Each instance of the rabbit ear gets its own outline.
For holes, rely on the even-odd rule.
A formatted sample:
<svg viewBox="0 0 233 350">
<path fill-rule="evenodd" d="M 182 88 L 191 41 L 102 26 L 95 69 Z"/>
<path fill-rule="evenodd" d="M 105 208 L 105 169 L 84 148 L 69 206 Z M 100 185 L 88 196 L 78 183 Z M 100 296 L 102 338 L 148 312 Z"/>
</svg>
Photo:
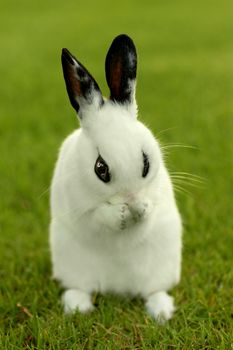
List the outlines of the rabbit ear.
<svg viewBox="0 0 233 350">
<path fill-rule="evenodd" d="M 85 113 L 85 109 L 91 106 L 98 108 L 103 104 L 103 99 L 102 94 L 98 85 L 94 79 L 86 69 L 67 49 L 62 49 L 62 61 L 63 73 L 69 98 L 72 106 L 78 112 L 81 119 Z"/>
<path fill-rule="evenodd" d="M 130 103 L 134 102 L 135 97 L 135 93 L 137 61 L 137 55 L 135 46 L 131 38 L 124 34 L 116 37 L 113 41 L 111 45 L 107 54 L 105 64 L 106 78 L 108 85 L 110 89 L 110 99 L 122 103 Z"/>
</svg>

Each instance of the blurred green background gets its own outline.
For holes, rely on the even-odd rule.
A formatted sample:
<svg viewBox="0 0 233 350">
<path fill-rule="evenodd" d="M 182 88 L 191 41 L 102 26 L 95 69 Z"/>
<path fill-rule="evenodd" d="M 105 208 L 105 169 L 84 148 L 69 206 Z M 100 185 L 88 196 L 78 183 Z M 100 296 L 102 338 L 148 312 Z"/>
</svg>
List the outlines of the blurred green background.
<svg viewBox="0 0 233 350">
<path fill-rule="evenodd" d="M 116 2 L 98 1 L 7 1 L 0 1 L 0 245 L 0 348 L 76 349 L 146 349 L 150 348 L 169 349 L 208 349 L 213 348 L 232 349 L 233 241 L 232 199 L 233 184 L 233 3 L 226 0 L 220 1 L 120 1 Z M 185 196 L 178 192 L 177 197 L 184 222 L 184 253 L 182 283 L 172 292 L 177 301 L 178 309 L 174 319 L 163 328 L 156 326 L 153 321 L 145 315 L 140 301 L 121 300 L 116 297 L 97 297 L 98 309 L 92 316 L 76 316 L 68 320 L 63 318 L 59 300 L 59 288 L 50 279 L 50 265 L 48 245 L 49 205 L 48 189 L 59 146 L 66 135 L 79 125 L 68 100 L 62 75 L 60 60 L 61 47 L 66 47 L 88 68 L 99 84 L 104 94 L 108 95 L 104 71 L 104 61 L 107 50 L 114 37 L 124 32 L 132 37 L 137 47 L 139 59 L 138 70 L 137 99 L 139 106 L 139 116 L 158 136 L 162 144 L 169 144 L 167 161 L 170 170 L 190 173 L 206 178 L 205 188 L 192 188 L 193 180 L 178 184 L 192 194 Z M 184 144 L 195 148 L 172 147 L 172 144 Z M 29 314 L 21 307 L 17 303 L 29 310 Z"/>
</svg>

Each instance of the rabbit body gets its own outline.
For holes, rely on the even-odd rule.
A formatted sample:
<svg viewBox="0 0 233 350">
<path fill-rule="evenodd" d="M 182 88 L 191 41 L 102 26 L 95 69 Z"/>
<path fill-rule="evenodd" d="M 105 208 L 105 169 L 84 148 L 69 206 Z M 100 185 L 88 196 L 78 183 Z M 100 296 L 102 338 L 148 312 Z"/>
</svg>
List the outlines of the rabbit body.
<svg viewBox="0 0 233 350">
<path fill-rule="evenodd" d="M 84 102 L 85 91 L 76 99 L 81 110 L 81 128 L 69 135 L 61 147 L 52 182 L 51 193 L 51 211 L 50 242 L 54 277 L 59 280 L 66 290 L 63 297 L 65 312 L 79 311 L 84 312 L 94 309 L 90 298 L 93 292 L 127 294 L 144 298 L 149 312 L 159 321 L 171 318 L 174 310 L 173 300 L 166 292 L 179 282 L 181 261 L 181 219 L 176 205 L 171 181 L 165 166 L 158 142 L 147 127 L 137 120 L 137 108 L 133 91 L 130 99 L 120 103 L 116 99 L 102 100 L 98 87 L 91 83 L 93 90 L 89 89 Z M 73 56 L 66 57 L 65 64 L 70 64 L 69 57 L 78 65 Z M 133 89 L 133 80 L 132 76 L 127 87 Z M 98 167 L 104 170 L 98 175 Z M 86 103 L 92 93 L 91 102 Z M 97 162 L 101 155 L 102 162 Z"/>
</svg>

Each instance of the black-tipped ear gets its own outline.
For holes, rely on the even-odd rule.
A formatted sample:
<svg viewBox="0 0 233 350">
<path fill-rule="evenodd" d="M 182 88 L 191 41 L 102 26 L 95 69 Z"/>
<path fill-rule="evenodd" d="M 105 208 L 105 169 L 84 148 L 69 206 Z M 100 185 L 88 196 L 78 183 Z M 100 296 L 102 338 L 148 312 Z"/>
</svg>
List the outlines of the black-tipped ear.
<svg viewBox="0 0 233 350">
<path fill-rule="evenodd" d="M 123 34 L 116 37 L 113 41 L 111 45 L 107 54 L 105 64 L 106 78 L 108 85 L 110 89 L 110 99 L 122 103 L 129 103 L 133 102 L 135 93 L 136 72 L 137 68 L 137 54 L 135 46 L 131 38 Z"/>
<path fill-rule="evenodd" d="M 100 89 L 98 85 L 94 79 L 86 69 L 67 49 L 62 49 L 62 55 L 61 57 L 62 61 L 63 73 L 69 98 L 72 106 L 79 114 L 81 118 L 87 106 L 93 105 L 97 108 L 103 104 L 103 98 Z"/>
</svg>

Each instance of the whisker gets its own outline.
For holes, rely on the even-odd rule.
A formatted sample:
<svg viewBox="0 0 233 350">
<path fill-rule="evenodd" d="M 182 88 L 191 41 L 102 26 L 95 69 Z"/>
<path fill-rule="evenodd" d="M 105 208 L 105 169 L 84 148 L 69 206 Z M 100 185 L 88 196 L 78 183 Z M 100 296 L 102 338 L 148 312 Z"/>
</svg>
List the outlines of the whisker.
<svg viewBox="0 0 233 350">
<path fill-rule="evenodd" d="M 169 156 L 169 152 L 166 150 L 165 152 L 163 149 L 162 156 L 164 157 L 168 157 Z"/>
<path fill-rule="evenodd" d="M 165 149 L 176 148 L 182 148 L 193 149 L 198 150 L 199 148 L 195 146 L 190 145 L 180 144 L 179 143 L 175 144 L 171 143 L 172 144 L 166 144 L 161 146 L 162 151 L 163 150 Z"/>
<path fill-rule="evenodd" d="M 190 173 L 186 172 L 178 171 L 172 171 L 174 172 L 170 172 L 171 177 L 173 175 L 175 175 L 186 176 L 190 178 L 197 179 L 197 180 L 204 181 L 205 183 L 206 179 L 206 178 Z"/>
<path fill-rule="evenodd" d="M 189 176 L 179 175 L 175 175 L 171 174 L 170 176 L 171 178 L 176 180 L 176 179 L 185 181 L 190 182 L 188 181 L 195 182 L 201 184 L 205 183 L 204 182 L 204 180 L 201 180 L 198 178 L 193 177 Z"/>
<path fill-rule="evenodd" d="M 176 184 L 173 184 L 173 187 L 175 191 L 176 192 L 184 194 L 192 198 L 192 194 L 191 192 Z"/>
<path fill-rule="evenodd" d="M 173 130 L 178 128 L 178 126 L 174 126 L 174 127 L 167 128 L 160 131 L 155 135 L 156 137 L 157 139 L 159 135 L 163 134 L 168 131 Z"/>
<path fill-rule="evenodd" d="M 184 184 L 184 185 L 192 187 L 201 189 L 202 187 L 203 189 L 203 185 L 199 183 L 195 183 L 187 181 L 183 179 L 172 179 L 173 184 L 176 184 L 174 185 L 179 184 L 177 185 L 182 184 L 180 185 Z"/>
<path fill-rule="evenodd" d="M 77 171 L 78 170 L 73 170 L 75 171 L 72 171 L 69 173 L 62 176 L 58 177 L 56 181 L 54 179 L 54 183 L 56 183 L 56 184 L 68 177 L 76 173 Z M 51 190 L 51 184 L 49 187 L 45 189 L 42 193 L 37 196 L 37 199 L 40 199 Z"/>
<path fill-rule="evenodd" d="M 50 191 L 51 187 L 50 185 L 48 188 L 47 188 L 39 195 L 37 197 L 38 201 L 40 199 L 46 194 Z"/>
</svg>

